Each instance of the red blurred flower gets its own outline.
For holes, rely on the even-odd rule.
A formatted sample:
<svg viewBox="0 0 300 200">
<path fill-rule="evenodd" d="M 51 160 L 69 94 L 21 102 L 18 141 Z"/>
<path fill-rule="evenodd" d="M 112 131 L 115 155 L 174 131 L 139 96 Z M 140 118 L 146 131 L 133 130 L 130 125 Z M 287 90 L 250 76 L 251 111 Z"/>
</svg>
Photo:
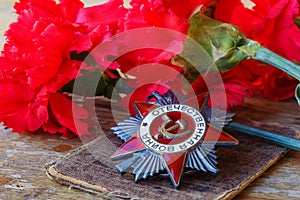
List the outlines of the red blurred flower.
<svg viewBox="0 0 300 200">
<path fill-rule="evenodd" d="M 193 14 L 196 9 L 202 5 L 212 2 L 212 0 L 194 0 L 186 2 L 178 0 L 158 0 L 152 1 L 134 0 L 130 1 L 130 8 L 124 8 L 122 0 L 112 0 L 100 5 L 81 9 L 77 18 L 77 22 L 85 23 L 89 28 L 91 41 L 94 47 L 106 41 L 102 38 L 108 39 L 108 37 L 126 31 L 143 27 L 161 27 L 181 32 L 186 34 L 189 26 L 188 21 L 189 17 Z M 110 70 L 120 69 L 124 73 L 132 68 L 142 64 L 156 62 L 154 63 L 167 62 L 170 58 L 176 54 L 165 53 L 164 49 L 159 49 L 143 48 L 143 42 L 142 40 L 145 35 L 136 35 L 136 37 L 123 38 L 122 41 L 114 41 L 114 45 L 110 48 L 105 50 L 105 55 L 102 55 L 103 49 L 99 52 L 92 52 L 93 57 L 95 58 L 99 66 L 105 69 L 112 78 L 117 78 Z M 121 55 L 121 51 L 128 46 L 132 45 L 132 43 L 139 43 L 141 47 L 131 52 L 125 52 L 125 55 Z M 110 66 L 106 66 L 103 61 L 103 59 L 107 59 L 109 64 L 113 59 L 117 59 Z M 152 43 L 161 43 L 164 41 L 152 41 Z M 104 57 L 108 55 L 108 58 Z"/>
<path fill-rule="evenodd" d="M 189 1 L 175 0 L 156 0 L 152 1 L 132 0 L 129 8 L 124 8 L 122 0 L 112 0 L 98 6 L 84 8 L 80 0 L 60 0 L 58 4 L 53 0 L 21 0 L 15 5 L 18 21 L 10 25 L 10 29 L 6 33 L 7 41 L 0 57 L 0 93 L 2 97 L 0 101 L 0 121 L 17 132 L 34 131 L 40 128 L 51 133 L 61 133 L 66 137 L 87 133 L 88 129 L 88 112 L 60 92 L 65 85 L 79 76 L 79 68 L 83 67 L 88 69 L 83 62 L 71 59 L 70 53 L 90 52 L 99 66 L 107 71 L 111 78 L 118 78 L 123 76 L 130 75 L 136 79 L 127 80 L 127 86 L 137 90 L 123 99 L 122 104 L 133 112 L 133 101 L 143 101 L 155 90 L 162 94 L 169 90 L 180 93 L 183 86 L 181 68 L 172 64 L 172 57 L 180 52 L 186 38 L 174 37 L 177 33 L 187 34 L 189 26 L 188 20 L 193 13 L 215 0 L 193 0 Z M 291 0 L 268 0 L 264 2 L 256 0 L 248 1 L 247 5 L 240 0 L 220 0 L 217 4 L 215 15 L 217 19 L 238 25 L 247 37 L 257 40 L 267 47 L 279 54 L 293 61 L 300 61 L 299 51 L 300 45 L 299 40 L 300 32 L 293 22 L 294 15 L 299 13 L 298 2 Z M 192 86 L 195 93 L 200 94 L 208 90 L 206 83 L 209 84 L 211 95 L 220 100 L 219 107 L 226 108 L 239 104 L 244 97 L 252 96 L 252 86 L 263 88 L 265 96 L 277 100 L 287 98 L 293 94 L 292 90 L 297 82 L 278 70 L 252 60 L 243 62 L 239 67 L 222 74 L 224 84 L 214 81 L 213 76 L 205 83 L 201 77 L 194 82 Z M 137 32 L 131 37 L 124 35 L 122 40 L 116 41 L 114 37 L 140 27 L 154 28 L 159 27 L 175 31 L 166 36 L 172 40 L 163 39 L 158 41 L 146 40 L 149 35 Z M 225 105 L 221 97 L 224 85 L 227 93 L 228 104 Z M 105 43 L 102 51 L 92 51 Z M 148 32 L 154 36 L 159 36 L 161 32 Z"/>
<path fill-rule="evenodd" d="M 71 60 L 70 52 L 74 51 L 78 53 L 85 51 L 90 51 L 99 44 L 110 39 L 115 34 L 137 27 L 161 27 L 174 29 L 186 33 L 188 26 L 187 20 L 193 12 L 200 4 L 208 2 L 207 0 L 195 0 L 183 5 L 182 1 L 172 1 L 166 0 L 145 2 L 136 0 L 131 2 L 132 8 L 128 9 L 124 8 L 122 0 L 113 0 L 101 5 L 87 8 L 83 8 L 83 4 L 78 0 L 60 0 L 58 4 L 53 0 L 40 1 L 36 0 L 22 0 L 14 6 L 19 17 L 17 22 L 11 24 L 9 29 L 6 33 L 7 40 L 0 58 L 0 91 L 2 95 L 9 94 L 1 100 L 0 120 L 10 127 L 19 132 L 28 131 L 34 131 L 41 128 L 52 133 L 60 132 L 67 136 L 72 132 L 78 134 L 87 132 L 87 124 L 83 122 L 87 117 L 86 111 L 74 104 L 70 99 L 59 94 L 62 87 L 78 76 L 78 70 L 82 66 L 82 62 Z M 181 69 L 171 64 L 171 57 L 175 54 L 159 49 L 151 49 L 145 50 L 137 50 L 121 57 L 111 64 L 109 69 L 119 69 L 123 72 L 129 71 L 134 67 L 149 63 L 159 63 L 171 68 L 173 72 L 163 77 L 157 77 L 165 83 L 175 79 Z M 122 50 L 117 47 L 105 52 L 110 63 L 109 56 L 113 56 Z M 81 115 L 80 119 L 74 119 L 71 108 L 75 108 Z M 144 80 L 141 79 L 137 82 L 132 81 L 129 85 L 137 88 Z M 125 46 L 132 41 L 123 40 L 121 46 Z M 133 75 L 140 79 L 140 74 L 137 70 Z M 78 122 L 77 129 L 74 121 Z"/>
<path fill-rule="evenodd" d="M 223 73 L 219 74 L 219 72 L 214 72 L 210 73 L 205 76 L 199 76 L 193 83 L 189 91 L 188 96 L 200 95 L 206 92 L 210 92 L 210 97 L 212 101 L 208 104 L 211 106 L 222 109 L 226 109 L 228 110 L 233 107 L 242 103 L 245 97 L 251 97 L 253 94 L 253 88 L 249 80 L 251 80 L 253 76 L 245 70 L 242 66 L 238 66 L 231 70 Z M 240 74 L 244 74 L 244 79 L 240 79 L 239 76 Z M 210 103 L 213 102 L 213 105 Z"/>
<path fill-rule="evenodd" d="M 199 10 L 200 6 L 206 5 L 212 2 L 214 0 L 192 0 L 188 1 L 176 0 L 160 0 L 150 1 L 136 0 L 132 0 L 130 3 L 132 7 L 129 11 L 126 17 L 126 24 L 125 28 L 128 29 L 140 27 L 160 27 L 167 28 L 181 32 L 186 33 L 189 27 L 188 19 L 190 18 L 192 14 Z"/>
<path fill-rule="evenodd" d="M 107 40 L 111 36 L 124 31 L 124 26 L 125 14 L 127 13 L 127 9 L 124 8 L 123 4 L 123 0 L 112 0 L 100 5 L 90 7 L 86 7 L 79 10 L 76 21 L 76 23 L 86 25 L 88 28 L 88 35 L 83 36 L 85 42 L 89 40 L 89 50 L 98 45 L 102 42 Z"/>
<path fill-rule="evenodd" d="M 299 40 L 300 36 L 300 31 L 293 21 L 295 16 L 299 14 L 299 2 L 294 0 L 268 0 L 264 1 L 256 0 L 249 1 L 233 0 L 220 0 L 217 5 L 215 13 L 215 18 L 218 20 L 231 23 L 237 25 L 248 38 L 255 40 L 276 53 L 294 62 L 300 62 L 300 56 L 299 51 L 300 49 L 300 44 Z M 256 80 L 252 80 L 254 85 L 260 89 L 262 88 L 265 96 L 273 100 L 282 100 L 294 96 L 294 89 L 298 82 L 279 70 L 265 64 L 254 61 L 249 61 L 249 63 L 244 62 L 243 66 L 247 66 L 254 75 L 256 75 Z M 245 80 L 244 73 L 235 75 L 241 80 Z"/>
<path fill-rule="evenodd" d="M 201 6 L 206 5 L 212 2 L 214 0 L 192 0 L 188 1 L 176 0 L 160 0 L 150 1 L 136 0 L 132 0 L 130 3 L 131 7 L 126 15 L 125 30 L 129 30 L 134 28 L 145 27 L 159 27 L 168 29 L 186 34 L 190 25 L 189 26 L 188 20 Z M 139 54 L 139 58 L 146 60 L 150 60 L 149 58 L 154 58 L 164 51 L 156 49 L 149 50 L 145 53 L 143 53 L 144 49 L 142 49 L 132 55 L 133 57 Z M 170 59 L 173 56 L 170 54 L 163 54 L 167 57 L 160 59 L 164 62 Z M 163 42 L 161 41 L 152 41 L 155 42 Z M 120 59 L 117 61 L 122 62 Z M 121 63 L 121 68 L 123 65 Z"/>
<path fill-rule="evenodd" d="M 43 129 L 52 133 L 60 132 L 66 136 L 70 136 L 70 132 L 77 134 L 87 132 L 87 127 L 82 127 L 78 130 L 74 128 L 74 121 L 71 110 L 72 101 L 57 92 L 66 84 L 77 77 L 78 71 L 82 63 L 74 60 L 70 60 L 70 52 L 80 35 L 84 34 L 85 26 L 75 23 L 78 11 L 84 6 L 79 0 L 62 0 L 57 4 L 51 0 L 40 1 L 38 0 L 22 0 L 14 6 L 19 17 L 17 22 L 11 24 L 9 29 L 6 33 L 7 40 L 0 58 L 0 84 L 1 102 L 0 119 L 7 126 L 18 132 L 29 131 L 34 131 L 42 127 Z M 87 112 L 80 110 L 83 114 L 83 118 L 87 118 Z M 70 113 L 66 114 L 66 109 Z"/>
<path fill-rule="evenodd" d="M 113 78 L 117 78 L 116 74 L 109 71 L 118 69 L 119 73 L 129 74 L 136 79 L 127 81 L 128 86 L 139 91 L 146 85 L 150 83 L 165 84 L 174 89 L 176 86 L 178 91 L 182 86 L 182 81 L 176 78 L 182 72 L 181 68 L 171 64 L 171 60 L 173 56 L 181 52 L 186 37 L 173 36 L 180 32 L 185 36 L 189 27 L 188 20 L 195 11 L 201 7 L 201 5 L 210 3 L 213 0 L 194 0 L 186 2 L 175 0 L 162 0 L 150 1 L 134 0 L 130 1 L 130 8 L 124 9 L 122 0 L 110 1 L 102 5 L 81 9 L 79 17 L 81 22 L 85 22 L 90 27 L 92 32 L 98 26 L 107 26 L 107 33 L 113 35 L 122 32 L 121 34 L 106 41 L 105 45 L 99 44 L 91 53 L 99 66 L 106 70 L 107 74 Z M 165 32 L 159 30 L 155 31 L 142 31 L 141 27 L 146 27 L 153 28 L 157 27 L 169 29 L 173 31 Z M 117 11 L 112 15 L 108 17 L 99 17 L 104 13 L 110 12 L 112 10 Z M 129 94 L 125 99 L 130 99 L 131 104 L 138 95 Z M 93 45 L 98 45 L 100 41 L 94 40 Z M 163 40 L 160 35 L 167 35 Z M 128 106 L 123 99 L 123 105 Z M 155 68 L 160 65 L 159 69 Z M 144 96 L 150 95 L 146 93 Z M 174 87 L 175 80 L 177 81 Z"/>
</svg>

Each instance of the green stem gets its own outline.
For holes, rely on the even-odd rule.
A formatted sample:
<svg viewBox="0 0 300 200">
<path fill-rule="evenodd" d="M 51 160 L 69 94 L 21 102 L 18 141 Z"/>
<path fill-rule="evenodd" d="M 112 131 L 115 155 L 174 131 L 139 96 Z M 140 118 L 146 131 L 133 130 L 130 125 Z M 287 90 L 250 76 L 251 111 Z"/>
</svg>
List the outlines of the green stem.
<svg viewBox="0 0 300 200">
<path fill-rule="evenodd" d="M 261 46 L 257 49 L 256 53 L 253 58 L 257 60 L 259 60 L 269 64 L 280 69 L 300 81 L 300 66 L 299 66 L 288 60 L 278 55 L 273 52 L 262 46 Z"/>
<path fill-rule="evenodd" d="M 300 140 L 293 138 L 277 134 L 247 126 L 243 125 L 233 122 L 232 122 L 227 126 L 225 127 L 225 131 L 235 131 L 244 134 L 257 137 L 262 138 L 282 146 L 285 147 L 299 151 L 300 151 Z"/>
</svg>

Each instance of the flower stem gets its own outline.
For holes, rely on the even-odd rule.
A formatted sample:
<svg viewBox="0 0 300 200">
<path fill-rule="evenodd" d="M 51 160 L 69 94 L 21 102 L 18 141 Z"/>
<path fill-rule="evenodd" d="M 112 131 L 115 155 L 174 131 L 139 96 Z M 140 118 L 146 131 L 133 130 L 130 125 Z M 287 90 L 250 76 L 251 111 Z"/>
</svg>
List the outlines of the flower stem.
<svg viewBox="0 0 300 200">
<path fill-rule="evenodd" d="M 280 69 L 300 81 L 300 66 L 299 66 L 288 60 L 278 55 L 273 52 L 262 46 L 260 46 L 257 50 L 253 58 L 257 60 L 259 60 L 269 64 Z"/>
<path fill-rule="evenodd" d="M 226 129 L 224 130 L 230 131 L 234 131 L 248 135 L 253 136 L 254 136 L 265 139 L 272 142 L 282 146 L 285 147 L 299 151 L 300 151 L 300 140 L 293 138 L 277 134 L 266 131 L 259 129 L 240 124 L 238 123 L 232 122 L 224 128 Z"/>
</svg>

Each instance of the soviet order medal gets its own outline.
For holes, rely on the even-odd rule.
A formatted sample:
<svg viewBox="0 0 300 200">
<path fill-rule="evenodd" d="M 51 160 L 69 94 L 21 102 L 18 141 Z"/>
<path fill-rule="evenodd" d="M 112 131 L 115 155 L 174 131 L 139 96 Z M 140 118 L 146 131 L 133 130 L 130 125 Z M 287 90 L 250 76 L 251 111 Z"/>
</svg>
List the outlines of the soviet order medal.
<svg viewBox="0 0 300 200">
<path fill-rule="evenodd" d="M 238 143 L 236 139 L 221 130 L 222 127 L 230 121 L 233 115 L 220 112 L 213 110 L 206 105 L 208 100 L 208 94 L 206 93 L 197 97 L 196 99 L 200 108 L 195 107 L 193 101 L 187 100 L 180 103 L 176 98 L 169 94 L 161 95 L 155 92 L 151 97 L 155 97 L 156 102 L 136 102 L 135 107 L 137 112 L 136 116 L 132 116 L 128 119 L 121 122 L 112 128 L 113 133 L 126 142 L 113 154 L 112 160 L 120 162 L 116 166 L 120 172 L 132 171 L 135 176 L 135 181 L 157 174 L 168 174 L 174 186 L 178 188 L 185 170 L 191 170 L 209 172 L 217 174 L 215 147 L 226 145 L 235 145 Z M 212 112 L 217 113 L 212 119 L 211 115 Z"/>
</svg>

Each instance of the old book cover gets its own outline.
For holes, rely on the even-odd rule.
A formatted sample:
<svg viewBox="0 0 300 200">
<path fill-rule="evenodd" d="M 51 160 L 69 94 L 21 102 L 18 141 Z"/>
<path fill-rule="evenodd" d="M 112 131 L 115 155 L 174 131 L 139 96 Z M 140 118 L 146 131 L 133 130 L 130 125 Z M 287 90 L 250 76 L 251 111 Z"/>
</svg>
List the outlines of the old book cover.
<svg viewBox="0 0 300 200">
<path fill-rule="evenodd" d="M 137 183 L 134 182 L 134 176 L 126 172 L 123 176 L 115 169 L 110 157 L 121 143 L 108 129 L 116 123 L 112 116 L 110 109 L 110 102 L 100 98 L 96 102 L 96 109 L 101 124 L 106 133 L 101 135 L 96 139 L 69 153 L 62 158 L 46 165 L 47 174 L 54 180 L 62 184 L 100 195 L 110 198 L 121 198 L 170 199 L 174 198 L 181 199 L 231 199 L 246 187 L 249 183 L 253 181 L 286 153 L 288 149 L 279 146 L 263 140 L 238 133 L 230 133 L 240 141 L 237 147 L 226 148 L 222 147 L 217 150 L 219 174 L 215 175 L 198 172 L 184 175 L 181 184 L 180 189 L 175 189 L 169 178 L 158 176 L 150 177 L 146 180 L 142 180 Z M 298 113 L 296 101 L 291 100 L 284 102 L 270 102 L 263 99 L 257 98 L 255 99 L 247 100 L 244 104 L 236 109 L 237 116 L 234 121 L 292 137 L 298 137 L 298 130 L 294 128 L 300 124 L 296 121 Z M 127 113 L 120 108 L 117 115 L 121 119 L 127 117 Z"/>
</svg>

